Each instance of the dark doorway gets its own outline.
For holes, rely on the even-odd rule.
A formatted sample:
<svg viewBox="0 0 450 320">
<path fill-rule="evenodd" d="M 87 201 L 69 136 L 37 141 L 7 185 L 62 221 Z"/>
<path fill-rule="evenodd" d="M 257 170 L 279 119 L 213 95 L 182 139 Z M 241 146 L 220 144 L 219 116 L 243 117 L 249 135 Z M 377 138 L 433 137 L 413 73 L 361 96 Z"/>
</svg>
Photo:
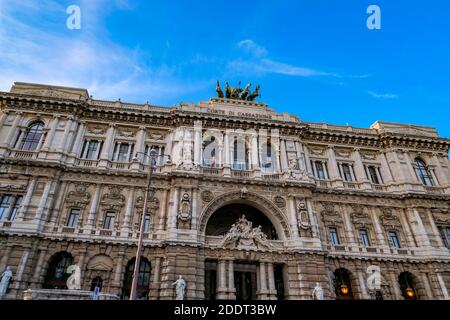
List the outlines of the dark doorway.
<svg viewBox="0 0 450 320">
<path fill-rule="evenodd" d="M 66 281 L 70 275 L 66 272 L 68 267 L 73 264 L 73 259 L 72 255 L 66 252 L 58 252 L 51 258 L 45 279 L 44 284 L 44 289 L 67 289 Z"/>
<path fill-rule="evenodd" d="M 246 263 L 234 262 L 234 277 L 236 293 L 236 300 L 243 301 L 256 300 L 257 278 L 256 268 L 256 264 L 250 263 Z"/>
<path fill-rule="evenodd" d="M 277 299 L 280 300 L 284 300 L 285 298 L 285 291 L 283 274 L 284 266 L 279 264 L 277 265 L 275 265 L 274 270 L 275 284 L 277 293 Z"/>
<path fill-rule="evenodd" d="M 150 283 L 151 267 L 150 262 L 145 258 L 141 258 L 137 284 L 137 292 L 136 296 L 138 300 L 144 300 L 148 299 L 149 287 Z M 122 299 L 128 300 L 130 296 L 131 289 L 135 262 L 135 257 L 128 262 L 126 268 L 122 292 Z"/>
<path fill-rule="evenodd" d="M 205 263 L 205 299 L 208 300 L 214 300 L 216 299 L 216 295 L 217 273 L 217 262 L 213 260 L 206 260 Z"/>
</svg>

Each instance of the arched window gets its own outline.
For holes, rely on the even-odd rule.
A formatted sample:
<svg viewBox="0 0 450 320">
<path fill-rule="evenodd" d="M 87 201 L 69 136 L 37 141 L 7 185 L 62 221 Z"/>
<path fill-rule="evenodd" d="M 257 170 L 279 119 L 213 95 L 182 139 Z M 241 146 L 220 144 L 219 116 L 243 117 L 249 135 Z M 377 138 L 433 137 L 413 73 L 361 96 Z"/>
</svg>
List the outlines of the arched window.
<svg viewBox="0 0 450 320">
<path fill-rule="evenodd" d="M 342 268 L 338 268 L 334 273 L 334 283 L 336 299 L 341 300 L 346 300 L 353 299 L 353 293 L 351 283 L 350 272 L 346 269 Z"/>
<path fill-rule="evenodd" d="M 19 148 L 22 150 L 36 150 L 43 134 L 44 123 L 40 122 L 34 122 L 28 127 L 21 141 L 20 140 Z"/>
<path fill-rule="evenodd" d="M 416 173 L 418 177 L 422 182 L 425 186 L 434 186 L 434 182 L 431 173 L 427 167 L 424 161 L 419 158 L 414 159 Z"/>
<path fill-rule="evenodd" d="M 66 282 L 69 276 L 66 271 L 69 266 L 73 264 L 73 259 L 72 255 L 66 252 L 59 252 L 52 257 L 50 261 L 45 280 L 44 285 L 44 289 L 67 289 Z"/>
<path fill-rule="evenodd" d="M 403 272 L 399 275 L 398 279 L 402 295 L 405 300 L 415 300 L 418 298 L 417 295 L 415 288 L 415 284 L 414 277 L 410 272 Z"/>
<path fill-rule="evenodd" d="M 96 287 L 99 287 L 100 292 L 101 291 L 103 282 L 102 278 L 99 276 L 98 276 L 94 278 L 93 279 L 91 283 L 91 286 L 90 291 L 94 291 Z"/>
<path fill-rule="evenodd" d="M 137 291 L 137 299 L 143 300 L 148 298 L 150 280 L 151 270 L 151 266 L 149 261 L 145 258 L 141 258 L 138 278 Z M 135 257 L 127 263 L 125 274 L 122 293 L 124 299 L 128 299 L 130 296 L 134 267 L 135 261 Z"/>
</svg>

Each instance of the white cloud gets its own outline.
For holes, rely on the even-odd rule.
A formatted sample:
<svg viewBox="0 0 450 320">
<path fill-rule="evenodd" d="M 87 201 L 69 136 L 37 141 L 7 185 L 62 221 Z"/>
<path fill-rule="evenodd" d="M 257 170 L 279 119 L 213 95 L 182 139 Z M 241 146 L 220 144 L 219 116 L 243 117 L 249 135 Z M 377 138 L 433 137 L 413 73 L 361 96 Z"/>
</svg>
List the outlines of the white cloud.
<svg viewBox="0 0 450 320">
<path fill-rule="evenodd" d="M 395 99 L 399 98 L 399 95 L 395 94 L 386 93 L 382 93 L 382 94 L 371 91 L 368 91 L 368 94 L 375 98 L 382 99 Z"/>
<path fill-rule="evenodd" d="M 228 63 L 228 68 L 231 73 L 243 74 L 262 75 L 270 73 L 301 77 L 323 77 L 346 78 L 350 78 L 361 79 L 369 77 L 369 75 L 342 75 L 306 67 L 293 65 L 272 59 L 270 57 L 267 49 L 250 39 L 240 41 L 237 45 L 237 47 L 250 54 L 251 58 L 246 57 L 232 60 Z"/>
<path fill-rule="evenodd" d="M 0 90 L 7 91 L 15 81 L 42 83 L 87 88 L 96 99 L 140 99 L 147 96 L 150 102 L 167 102 L 168 98 L 175 99 L 184 94 L 201 90 L 211 84 L 201 81 L 185 83 L 174 76 L 174 69 L 166 66 L 152 66 L 150 59 L 137 49 L 123 47 L 109 40 L 104 29 L 100 4 L 109 4 L 101 1 L 81 1 L 82 22 L 81 30 L 68 30 L 65 25 L 66 9 L 53 0 L 35 1 L 21 1 L 0 0 L 0 71 Z M 36 19 L 32 16 L 49 17 L 44 26 L 36 25 Z M 127 1 L 116 1 L 118 6 L 127 8 Z M 61 14 L 64 18 L 54 18 Z"/>
<path fill-rule="evenodd" d="M 237 47 L 242 49 L 248 53 L 256 57 L 263 57 L 267 55 L 267 51 L 264 47 L 257 44 L 252 40 L 250 39 L 240 41 L 237 45 Z"/>
</svg>

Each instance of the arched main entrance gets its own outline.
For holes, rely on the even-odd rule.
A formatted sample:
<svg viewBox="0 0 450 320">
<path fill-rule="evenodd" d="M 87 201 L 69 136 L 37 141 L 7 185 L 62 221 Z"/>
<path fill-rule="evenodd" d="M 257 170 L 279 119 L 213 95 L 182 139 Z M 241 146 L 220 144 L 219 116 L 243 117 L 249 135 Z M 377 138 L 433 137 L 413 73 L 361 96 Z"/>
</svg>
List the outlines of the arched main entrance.
<svg viewBox="0 0 450 320">
<path fill-rule="evenodd" d="M 223 253 L 216 259 L 206 259 L 205 264 L 205 298 L 210 300 L 221 299 L 234 299 L 242 301 L 260 299 L 283 299 L 285 295 L 283 278 L 284 272 L 284 264 L 267 258 L 261 261 L 265 250 L 273 251 L 275 248 L 272 243 L 280 238 L 278 233 L 271 220 L 258 208 L 247 203 L 237 202 L 232 202 L 221 207 L 211 214 L 205 226 L 206 245 L 218 246 Z"/>
<path fill-rule="evenodd" d="M 43 284 L 44 289 L 67 289 L 66 283 L 69 276 L 71 276 L 67 273 L 67 269 L 73 262 L 73 258 L 71 254 L 67 252 L 63 251 L 55 254 L 51 257 L 45 278 L 44 285 Z"/>
</svg>

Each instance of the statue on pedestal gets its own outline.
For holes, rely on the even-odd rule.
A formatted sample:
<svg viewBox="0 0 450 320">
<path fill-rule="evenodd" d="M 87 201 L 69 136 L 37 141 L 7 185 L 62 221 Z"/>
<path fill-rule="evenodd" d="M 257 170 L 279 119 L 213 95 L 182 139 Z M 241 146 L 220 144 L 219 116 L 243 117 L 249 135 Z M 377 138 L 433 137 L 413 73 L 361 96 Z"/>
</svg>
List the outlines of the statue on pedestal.
<svg viewBox="0 0 450 320">
<path fill-rule="evenodd" d="M 68 289 L 71 290 L 81 290 L 81 271 L 79 266 L 77 265 L 72 265 L 68 267 L 66 272 L 70 274 L 71 274 L 66 283 Z"/>
<path fill-rule="evenodd" d="M 13 274 L 10 267 L 8 266 L 7 266 L 5 271 L 3 272 L 0 283 L 0 298 L 2 298 L 7 295 L 6 294 L 9 285 L 11 278 L 12 280 Z"/>
<path fill-rule="evenodd" d="M 176 300 L 184 300 L 185 291 L 186 285 L 186 283 L 181 274 L 179 277 L 172 285 L 176 285 L 176 291 L 177 297 L 176 295 Z"/>
<path fill-rule="evenodd" d="M 324 300 L 324 293 L 322 288 L 319 283 L 320 282 L 317 282 L 315 287 L 312 293 L 312 295 L 314 300 Z"/>
</svg>

